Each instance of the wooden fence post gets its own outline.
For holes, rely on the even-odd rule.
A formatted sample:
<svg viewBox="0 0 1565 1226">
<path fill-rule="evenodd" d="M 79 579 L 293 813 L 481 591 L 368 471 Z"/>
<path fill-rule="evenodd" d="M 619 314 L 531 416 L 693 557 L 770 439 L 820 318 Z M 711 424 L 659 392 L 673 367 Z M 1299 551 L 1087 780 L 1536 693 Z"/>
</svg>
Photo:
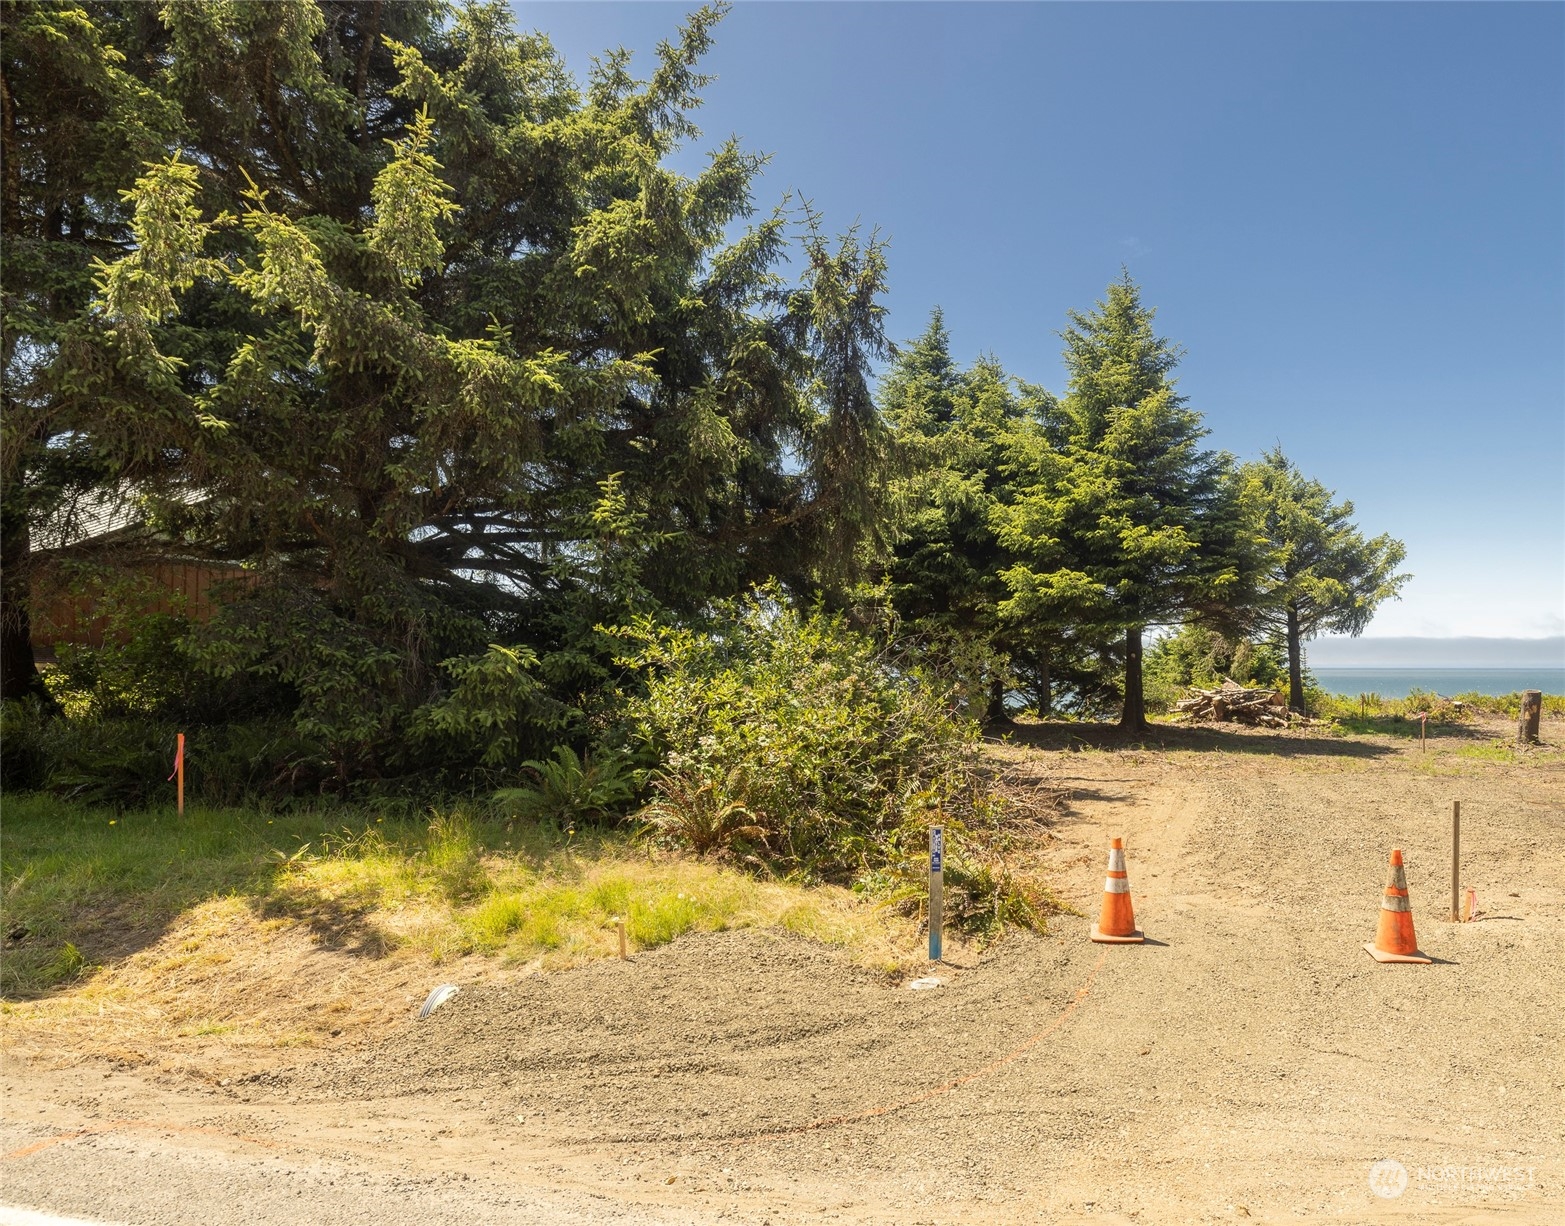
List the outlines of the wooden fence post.
<svg viewBox="0 0 1565 1226">
<path fill-rule="evenodd" d="M 1524 744 L 1540 744 L 1540 726 L 1542 702 L 1542 692 L 1537 690 L 1528 690 L 1523 692 L 1518 725 L 1518 742 Z"/>
</svg>

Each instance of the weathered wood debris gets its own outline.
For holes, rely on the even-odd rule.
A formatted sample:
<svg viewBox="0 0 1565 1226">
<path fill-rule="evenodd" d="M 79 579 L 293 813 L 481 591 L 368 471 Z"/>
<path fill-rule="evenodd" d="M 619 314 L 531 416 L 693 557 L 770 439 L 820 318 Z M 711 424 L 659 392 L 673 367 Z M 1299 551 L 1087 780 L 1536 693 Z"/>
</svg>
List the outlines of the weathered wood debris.
<svg viewBox="0 0 1565 1226">
<path fill-rule="evenodd" d="M 1232 721 L 1261 726 L 1284 728 L 1289 726 L 1291 718 L 1284 696 L 1275 690 L 1245 687 L 1226 677 L 1222 685 L 1215 689 L 1189 688 L 1190 697 L 1176 702 L 1176 711 L 1183 717 L 1197 721 Z"/>
</svg>

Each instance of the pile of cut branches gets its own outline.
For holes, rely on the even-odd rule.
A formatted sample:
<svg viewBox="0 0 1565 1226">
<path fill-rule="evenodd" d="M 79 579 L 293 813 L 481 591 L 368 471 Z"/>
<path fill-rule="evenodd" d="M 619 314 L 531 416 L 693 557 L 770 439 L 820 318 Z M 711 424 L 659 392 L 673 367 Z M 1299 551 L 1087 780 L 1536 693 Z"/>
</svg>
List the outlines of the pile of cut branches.
<svg viewBox="0 0 1565 1226">
<path fill-rule="evenodd" d="M 1286 706 L 1286 699 L 1276 690 L 1245 687 L 1225 677 L 1221 687 L 1210 689 L 1190 687 L 1188 697 L 1174 704 L 1179 715 L 1192 721 L 1238 722 L 1256 726 L 1284 728 L 1289 726 L 1292 717 Z"/>
<path fill-rule="evenodd" d="M 1020 822 L 1038 827 L 1041 831 L 1066 812 L 1072 797 L 1070 789 L 1062 786 L 1049 776 L 1009 764 L 998 770 L 984 770 L 981 775 L 991 791 L 1004 799 L 1010 823 Z"/>
</svg>

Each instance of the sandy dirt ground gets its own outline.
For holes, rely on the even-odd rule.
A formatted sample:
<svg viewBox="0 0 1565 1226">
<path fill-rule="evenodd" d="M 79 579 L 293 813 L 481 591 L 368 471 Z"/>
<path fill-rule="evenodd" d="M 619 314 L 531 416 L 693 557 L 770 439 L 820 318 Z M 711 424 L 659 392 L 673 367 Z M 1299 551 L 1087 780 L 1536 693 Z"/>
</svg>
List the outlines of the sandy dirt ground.
<svg viewBox="0 0 1565 1226">
<path fill-rule="evenodd" d="M 801 939 L 770 931 L 727 932 L 550 975 L 489 975 L 425 1020 L 327 1053 L 225 1053 L 216 1039 L 207 1065 L 112 1064 L 33 1046 L 5 1061 L 0 1197 L 5 1203 L 128 1223 L 314 1222 L 1209 1222 L 1565 1223 L 1565 757 L 1546 751 L 1508 762 L 1458 756 L 1504 726 L 1432 742 L 1294 734 L 1155 733 L 1140 747 L 1053 726 L 1021 732 L 994 753 L 1046 773 L 1074 795 L 1043 850 L 1061 892 L 1083 912 L 934 968 L 944 986 L 920 992 Z M 1391 846 L 1404 848 L 1417 933 L 1431 966 L 1381 966 L 1366 956 Z M 1106 840 L 1123 834 L 1143 946 L 1100 947 L 1086 939 L 1100 896 Z M 1479 920 L 1449 923 L 1451 801 L 1463 802 L 1464 883 L 1478 891 Z"/>
</svg>

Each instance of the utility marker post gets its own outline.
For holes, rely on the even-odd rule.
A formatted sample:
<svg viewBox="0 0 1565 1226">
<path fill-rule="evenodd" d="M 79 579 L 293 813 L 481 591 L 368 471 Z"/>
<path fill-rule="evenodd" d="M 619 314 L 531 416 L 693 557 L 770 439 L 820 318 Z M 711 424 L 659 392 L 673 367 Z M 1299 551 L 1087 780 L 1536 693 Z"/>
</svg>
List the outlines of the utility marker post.
<svg viewBox="0 0 1565 1226">
<path fill-rule="evenodd" d="M 929 960 L 937 962 L 942 959 L 943 891 L 943 826 L 931 826 L 929 839 L 930 857 L 929 922 Z"/>
<path fill-rule="evenodd" d="M 1452 822 L 1452 871 L 1451 894 L 1451 921 L 1461 922 L 1460 905 L 1459 863 L 1460 859 L 1460 801 L 1453 801 Z"/>
</svg>

